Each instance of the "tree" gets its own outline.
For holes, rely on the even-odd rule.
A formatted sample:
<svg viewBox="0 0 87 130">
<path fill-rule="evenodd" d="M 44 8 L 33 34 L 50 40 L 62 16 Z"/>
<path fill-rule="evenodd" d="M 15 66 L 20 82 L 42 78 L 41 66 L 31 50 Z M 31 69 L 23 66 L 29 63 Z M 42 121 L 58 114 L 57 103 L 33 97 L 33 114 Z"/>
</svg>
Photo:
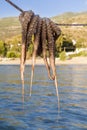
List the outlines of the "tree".
<svg viewBox="0 0 87 130">
<path fill-rule="evenodd" d="M 62 33 L 56 41 L 56 48 L 55 46 L 56 52 L 56 57 L 58 57 L 60 52 L 61 52 L 61 48 L 63 41 L 63 35 Z"/>
<path fill-rule="evenodd" d="M 0 56 L 4 57 L 5 56 L 6 56 L 7 51 L 6 44 L 2 41 L 0 41 Z"/>
<path fill-rule="evenodd" d="M 76 49 L 75 45 L 73 45 L 72 39 L 66 35 L 62 34 L 61 35 L 57 40 L 56 43 L 56 53 L 61 53 L 62 51 L 66 51 L 66 52 L 70 51 L 74 51 Z"/>
</svg>

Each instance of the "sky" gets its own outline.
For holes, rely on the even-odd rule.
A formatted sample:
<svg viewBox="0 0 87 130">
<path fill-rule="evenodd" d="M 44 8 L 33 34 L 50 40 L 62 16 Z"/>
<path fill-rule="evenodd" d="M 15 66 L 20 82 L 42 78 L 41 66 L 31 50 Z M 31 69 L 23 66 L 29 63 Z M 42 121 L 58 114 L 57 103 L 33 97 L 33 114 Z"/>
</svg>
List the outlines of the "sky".
<svg viewBox="0 0 87 130">
<path fill-rule="evenodd" d="M 32 10 L 36 13 L 34 14 L 38 14 L 42 17 L 50 17 L 62 14 L 66 12 L 82 12 L 87 11 L 87 0 L 10 0 L 13 2 L 17 5 L 24 10 Z M 20 12 L 10 5 L 4 0 L 0 0 L 0 18 L 14 16 L 19 16 Z"/>
</svg>

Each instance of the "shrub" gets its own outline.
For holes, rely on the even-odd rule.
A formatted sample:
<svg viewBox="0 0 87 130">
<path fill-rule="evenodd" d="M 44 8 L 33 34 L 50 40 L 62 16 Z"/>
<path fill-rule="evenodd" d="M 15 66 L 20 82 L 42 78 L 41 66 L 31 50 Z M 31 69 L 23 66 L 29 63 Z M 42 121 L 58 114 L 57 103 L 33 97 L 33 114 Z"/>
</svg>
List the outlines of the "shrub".
<svg viewBox="0 0 87 130">
<path fill-rule="evenodd" d="M 7 49 L 5 43 L 2 41 L 0 41 L 0 56 L 2 56 L 2 57 L 6 55 L 7 51 Z"/>
<path fill-rule="evenodd" d="M 87 56 L 87 51 L 82 51 L 78 53 L 80 56 Z"/>
<path fill-rule="evenodd" d="M 32 42 L 29 46 L 27 54 L 27 59 L 28 59 L 32 56 L 33 50 L 33 46 Z"/>
<path fill-rule="evenodd" d="M 59 56 L 60 58 L 60 60 L 65 61 L 66 59 L 66 52 L 64 51 L 62 51 Z"/>
<path fill-rule="evenodd" d="M 72 54 L 68 56 L 71 58 L 81 56 L 87 56 L 87 51 L 82 51 L 77 54 Z"/>
<path fill-rule="evenodd" d="M 7 53 L 7 57 L 10 58 L 16 58 L 20 57 L 20 53 L 13 51 L 8 51 Z"/>
</svg>

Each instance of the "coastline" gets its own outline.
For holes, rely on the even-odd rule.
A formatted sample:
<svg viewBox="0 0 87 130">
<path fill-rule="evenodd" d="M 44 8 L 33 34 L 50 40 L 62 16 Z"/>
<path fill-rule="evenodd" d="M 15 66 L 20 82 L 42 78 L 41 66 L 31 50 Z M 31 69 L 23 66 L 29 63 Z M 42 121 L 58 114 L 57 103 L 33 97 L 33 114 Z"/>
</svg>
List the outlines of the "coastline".
<svg viewBox="0 0 87 130">
<path fill-rule="evenodd" d="M 67 64 L 87 64 L 87 57 L 75 57 L 73 58 L 68 60 L 62 61 L 58 58 L 55 59 L 55 63 L 56 65 Z M 0 65 L 20 65 L 20 58 L 15 59 L 3 58 L 1 59 L 0 60 Z M 44 65 L 44 63 L 43 58 L 36 58 L 36 63 L 34 64 L 39 65 Z M 26 65 L 32 65 L 32 59 L 28 59 L 30 60 L 26 60 Z"/>
</svg>

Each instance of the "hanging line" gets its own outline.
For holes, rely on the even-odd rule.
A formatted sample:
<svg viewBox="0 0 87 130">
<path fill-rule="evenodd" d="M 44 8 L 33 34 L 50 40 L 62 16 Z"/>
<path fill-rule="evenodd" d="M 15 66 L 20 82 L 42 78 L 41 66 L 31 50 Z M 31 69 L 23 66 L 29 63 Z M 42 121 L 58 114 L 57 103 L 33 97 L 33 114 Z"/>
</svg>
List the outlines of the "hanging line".
<svg viewBox="0 0 87 130">
<path fill-rule="evenodd" d="M 64 24 L 56 23 L 56 25 L 61 26 L 83 26 L 81 27 L 86 26 L 87 26 L 87 24 L 68 24 L 62 23 Z"/>
</svg>

